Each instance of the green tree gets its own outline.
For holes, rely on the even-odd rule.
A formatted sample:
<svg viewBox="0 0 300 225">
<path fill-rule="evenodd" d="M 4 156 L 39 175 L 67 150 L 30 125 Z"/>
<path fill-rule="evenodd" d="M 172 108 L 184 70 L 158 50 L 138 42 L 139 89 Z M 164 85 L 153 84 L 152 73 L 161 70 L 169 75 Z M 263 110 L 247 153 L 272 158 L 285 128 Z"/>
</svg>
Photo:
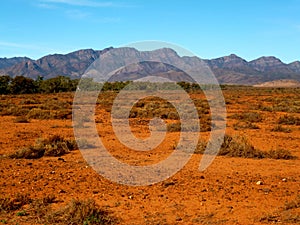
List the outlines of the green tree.
<svg viewBox="0 0 300 225">
<path fill-rule="evenodd" d="M 0 94 L 9 94 L 10 90 L 10 83 L 12 79 L 10 76 L 6 75 L 4 76 L 0 76 Z"/>
<path fill-rule="evenodd" d="M 57 76 L 57 77 L 46 80 L 40 83 L 40 91 L 46 93 L 53 93 L 64 92 L 75 91 L 78 83 L 78 80 L 72 80 L 68 77 L 62 76 Z"/>
<path fill-rule="evenodd" d="M 13 94 L 27 94 L 36 93 L 37 91 L 37 87 L 34 80 L 33 79 L 22 76 L 16 76 L 16 77 L 12 79 L 10 86 L 10 92 Z"/>
</svg>

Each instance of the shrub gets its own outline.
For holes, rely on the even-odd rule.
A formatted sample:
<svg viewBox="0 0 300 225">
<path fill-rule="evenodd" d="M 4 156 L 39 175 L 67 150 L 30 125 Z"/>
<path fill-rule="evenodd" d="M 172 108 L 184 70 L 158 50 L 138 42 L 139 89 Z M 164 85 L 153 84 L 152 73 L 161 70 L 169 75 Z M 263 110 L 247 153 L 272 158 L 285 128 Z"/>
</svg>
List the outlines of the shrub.
<svg viewBox="0 0 300 225">
<path fill-rule="evenodd" d="M 266 153 L 266 157 L 268 158 L 275 159 L 283 159 L 287 160 L 291 159 L 295 159 L 296 157 L 292 155 L 290 151 L 283 149 L 279 149 L 275 150 L 271 150 Z"/>
<path fill-rule="evenodd" d="M 30 146 L 26 148 L 24 148 L 18 151 L 11 155 L 10 154 L 10 158 L 21 159 L 19 158 L 30 159 L 36 159 L 40 158 L 44 155 L 45 151 L 44 148 L 40 148 L 37 146 Z"/>
<path fill-rule="evenodd" d="M 280 117 L 278 122 L 279 124 L 290 125 L 295 125 L 299 126 L 300 124 L 300 117 L 297 117 L 289 115 L 285 115 Z"/>
<path fill-rule="evenodd" d="M 73 150 L 78 149 L 77 145 L 75 140 L 67 140 L 57 135 L 55 135 L 47 139 L 38 139 L 34 145 L 20 150 L 9 156 L 12 158 L 16 158 L 17 159 L 21 158 L 30 159 L 36 159 L 40 158 L 44 156 L 61 156 L 66 154 Z"/>
<path fill-rule="evenodd" d="M 72 200 L 70 204 L 69 204 L 64 208 L 57 211 L 48 216 L 47 221 L 52 224 L 81 224 L 85 225 L 102 224 L 116 224 L 116 219 L 110 216 L 109 213 L 99 208 L 99 207 L 94 200 L 89 199 L 87 200 Z"/>
<path fill-rule="evenodd" d="M 50 100 L 45 101 L 41 106 L 40 108 L 46 110 L 55 110 L 68 109 L 72 107 L 66 102 L 63 102 L 58 100 L 52 99 L 48 99 Z"/>
<path fill-rule="evenodd" d="M 284 127 L 280 125 L 278 125 L 271 129 L 272 132 L 279 132 L 290 133 L 291 131 L 291 129 L 289 128 Z"/>
<path fill-rule="evenodd" d="M 284 150 L 280 149 L 278 150 L 262 151 L 255 148 L 249 143 L 245 137 L 240 136 L 236 136 L 232 137 L 228 135 L 225 135 L 223 142 L 220 149 L 218 153 L 219 156 L 237 157 L 246 158 L 255 158 L 260 159 L 264 158 L 279 159 L 283 159 L 287 160 L 291 159 L 295 159 L 296 157 L 291 154 L 288 150 Z M 199 154 L 203 154 L 205 150 L 207 145 L 208 144 L 201 140 L 198 143 L 197 148 L 194 153 Z"/>
<path fill-rule="evenodd" d="M 26 205 L 32 202 L 32 199 L 28 196 L 30 195 L 26 194 L 17 193 L 15 197 L 13 198 L 6 197 L 2 198 L 0 198 L 0 212 L 3 211 L 7 212 L 8 211 L 12 211 L 20 209 L 23 205 Z"/>
<path fill-rule="evenodd" d="M 30 105 L 38 104 L 42 103 L 38 100 L 34 99 L 25 99 L 21 101 L 20 104 L 23 105 Z"/>
<path fill-rule="evenodd" d="M 260 114 L 256 112 L 247 112 L 249 113 L 238 114 L 234 114 L 228 118 L 235 119 L 243 121 L 252 123 L 255 122 L 261 122 L 263 119 L 261 115 L 262 114 Z"/>
<path fill-rule="evenodd" d="M 30 110 L 27 115 L 27 118 L 32 119 L 49 119 L 51 118 L 50 111 L 51 110 L 43 110 L 39 108 L 34 108 Z"/>
<path fill-rule="evenodd" d="M 251 158 L 264 158 L 264 152 L 260 151 L 256 149 L 249 143 L 245 137 L 239 136 L 232 137 L 228 135 L 225 135 L 224 140 L 224 142 L 222 143 L 220 151 L 219 150 L 219 155 L 224 156 L 236 157 Z"/>
<path fill-rule="evenodd" d="M 8 115 L 15 116 L 21 116 L 28 115 L 26 114 L 30 111 L 29 110 L 20 106 L 17 106 L 12 104 L 10 105 L 6 105 L 5 108 L 3 106 L 1 111 L 0 113 L 1 115 L 5 115 L 10 116 Z"/>
<path fill-rule="evenodd" d="M 244 129 L 260 129 L 259 126 L 256 125 L 256 124 L 249 122 L 237 122 L 239 123 L 235 123 L 233 126 L 233 127 L 235 130 Z"/>
</svg>

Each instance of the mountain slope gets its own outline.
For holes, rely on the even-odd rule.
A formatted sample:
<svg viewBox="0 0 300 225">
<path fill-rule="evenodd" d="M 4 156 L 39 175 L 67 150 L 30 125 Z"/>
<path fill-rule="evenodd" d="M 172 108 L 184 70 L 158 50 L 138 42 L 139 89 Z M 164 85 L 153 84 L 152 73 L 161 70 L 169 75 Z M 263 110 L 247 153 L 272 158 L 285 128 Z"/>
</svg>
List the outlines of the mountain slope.
<svg viewBox="0 0 300 225">
<path fill-rule="evenodd" d="M 59 54 L 49 55 L 36 60 L 27 59 L 13 65 L 0 70 L 0 75 L 8 75 L 13 77 L 19 75 L 36 79 L 38 76 L 42 76 L 46 79 L 48 79 L 59 75 L 68 76 L 72 78 L 80 78 L 87 68 L 92 63 L 102 54 L 109 50 L 110 48 L 99 51 L 95 51 L 91 49 L 79 50 L 65 55 Z"/>
<path fill-rule="evenodd" d="M 18 63 L 19 63 L 30 60 L 32 59 L 25 57 L 14 57 L 12 58 L 0 58 L 0 69 L 4 69 L 12 66 Z"/>
<path fill-rule="evenodd" d="M 287 79 L 300 81 L 300 62 L 298 61 L 288 64 L 283 63 L 281 60 L 272 56 L 259 58 L 249 62 L 233 54 L 231 55 L 209 60 L 204 60 L 211 69 L 220 83 L 241 84 L 251 85 L 270 81 Z M 38 76 L 42 76 L 46 79 L 61 75 L 68 76 L 72 78 L 80 78 L 89 66 L 97 59 L 109 51 L 114 48 L 108 48 L 101 51 L 96 51 L 92 49 L 86 49 L 73 52 L 64 55 L 60 54 L 48 55 L 37 60 L 33 60 L 25 57 L 19 57 L 8 59 L 4 58 L 0 59 L 0 75 L 8 75 L 12 77 L 19 75 L 34 78 Z M 121 80 L 140 79 L 146 76 L 158 74 L 167 78 L 173 77 L 176 80 L 185 80 L 189 81 L 185 73 L 175 68 L 161 63 L 144 62 L 136 65 L 131 65 L 128 67 L 119 69 L 111 80 Z M 179 63 L 183 60 L 186 64 L 191 65 L 199 63 L 200 59 L 196 57 L 179 57 L 175 51 L 167 48 L 146 52 L 139 52 L 138 50 L 130 48 L 120 48 L 116 50 L 123 57 L 119 57 L 118 60 L 125 60 L 128 56 L 137 58 L 142 55 L 146 55 L 151 58 L 172 60 Z"/>
</svg>

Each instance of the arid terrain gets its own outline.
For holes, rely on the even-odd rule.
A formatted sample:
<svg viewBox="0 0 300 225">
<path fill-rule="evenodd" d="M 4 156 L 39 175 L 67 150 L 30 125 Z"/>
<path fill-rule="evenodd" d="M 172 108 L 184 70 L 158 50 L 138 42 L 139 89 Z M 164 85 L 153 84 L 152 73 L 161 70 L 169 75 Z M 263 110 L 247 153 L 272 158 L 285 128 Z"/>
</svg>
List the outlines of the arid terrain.
<svg viewBox="0 0 300 225">
<path fill-rule="evenodd" d="M 201 173 L 198 169 L 201 158 L 201 147 L 209 135 L 209 112 L 202 93 L 194 92 L 190 94 L 201 115 L 201 138 L 196 152 L 184 168 L 172 177 L 162 182 L 148 186 L 134 187 L 113 183 L 98 174 L 88 165 L 75 145 L 72 121 L 72 106 L 74 93 L 14 95 L 0 95 L 0 111 L 1 115 L 0 142 L 0 224 L 130 224 L 134 225 L 143 224 L 242 224 L 300 224 L 300 88 L 262 88 L 226 86 L 223 90 L 227 109 L 227 119 L 226 140 L 220 154 L 206 170 Z M 165 141 L 152 152 L 134 152 L 122 146 L 115 138 L 109 122 L 111 101 L 116 94 L 112 92 L 106 92 L 99 98 L 96 110 L 96 122 L 99 133 L 111 153 L 120 160 L 135 165 L 141 165 L 159 162 L 171 153 L 178 139 L 179 131 L 171 125 Z M 141 104 L 134 108 L 131 120 L 132 129 L 139 137 L 145 137 L 149 134 L 147 119 L 142 116 L 147 104 Z M 172 110 L 166 107 L 166 121 L 170 124 L 177 120 Z M 57 140 L 63 143 L 54 144 L 50 141 Z"/>
</svg>

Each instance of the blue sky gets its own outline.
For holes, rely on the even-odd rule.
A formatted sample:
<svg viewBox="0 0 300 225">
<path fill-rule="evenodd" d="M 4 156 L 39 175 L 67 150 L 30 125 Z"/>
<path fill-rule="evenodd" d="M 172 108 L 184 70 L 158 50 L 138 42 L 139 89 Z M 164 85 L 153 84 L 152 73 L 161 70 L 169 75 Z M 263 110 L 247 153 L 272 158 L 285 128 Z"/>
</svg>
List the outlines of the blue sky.
<svg viewBox="0 0 300 225">
<path fill-rule="evenodd" d="M 191 51 L 202 58 L 215 58 L 234 53 L 248 60 L 252 60 L 259 57 L 272 55 L 278 57 L 287 63 L 300 59 L 300 0 L 198 0 L 187 0 L 183 1 L 169 0 L 154 0 L 140 1 L 136 0 L 120 1 L 109 0 L 105 1 L 89 0 L 2 0 L 0 4 L 0 57 L 26 56 L 36 59 L 48 54 L 59 53 L 65 53 L 84 48 L 91 48 L 99 50 L 111 46 L 118 47 L 135 41 L 156 40 L 174 43 Z"/>
</svg>

